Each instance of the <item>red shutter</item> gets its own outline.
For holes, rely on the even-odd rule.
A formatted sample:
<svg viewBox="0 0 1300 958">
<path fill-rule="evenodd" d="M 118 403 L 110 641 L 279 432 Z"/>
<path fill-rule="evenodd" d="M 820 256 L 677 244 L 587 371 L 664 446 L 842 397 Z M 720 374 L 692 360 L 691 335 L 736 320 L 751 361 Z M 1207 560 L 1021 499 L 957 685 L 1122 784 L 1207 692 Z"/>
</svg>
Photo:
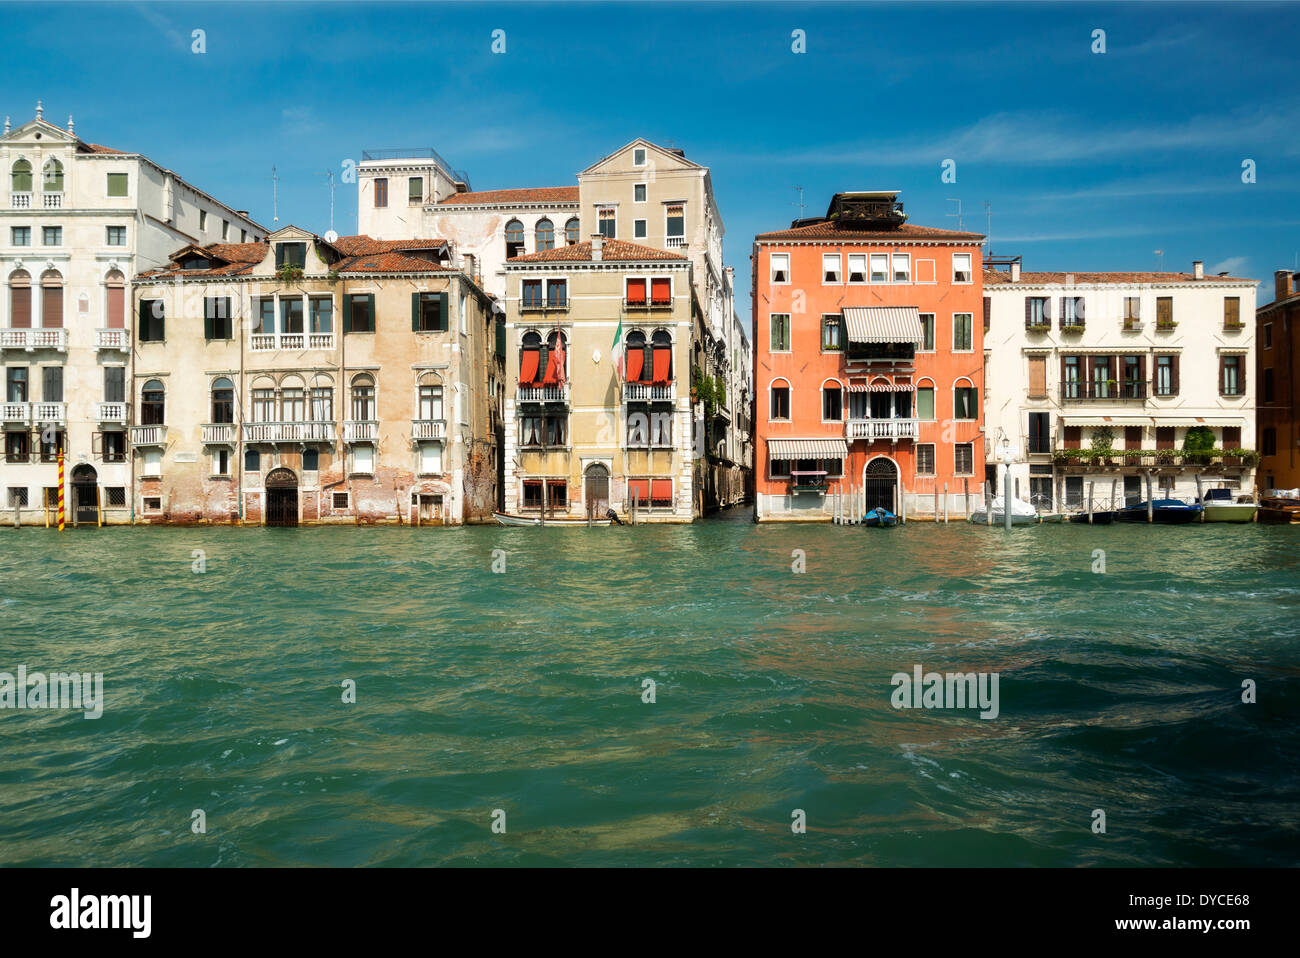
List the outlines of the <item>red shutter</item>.
<svg viewBox="0 0 1300 958">
<path fill-rule="evenodd" d="M 652 302 L 656 304 L 666 304 L 671 302 L 671 284 L 669 278 L 655 278 L 651 280 L 651 294 Z"/>
<path fill-rule="evenodd" d="M 1080 449 L 1081 435 L 1080 427 L 1076 426 L 1065 426 L 1063 432 L 1063 446 L 1067 449 Z"/>
<path fill-rule="evenodd" d="M 653 352 L 653 374 L 652 383 L 662 385 L 669 383 L 669 374 L 671 351 L 667 348 L 655 348 Z"/>
<path fill-rule="evenodd" d="M 644 349 L 639 346 L 630 350 L 627 356 L 627 372 L 626 381 L 632 383 L 640 382 L 644 363 Z"/>
<path fill-rule="evenodd" d="M 44 328 L 57 328 L 63 326 L 63 286 L 44 286 L 42 292 L 42 324 Z"/>
<path fill-rule="evenodd" d="M 1222 447 L 1226 449 L 1231 448 L 1240 448 L 1241 438 L 1241 431 L 1240 427 L 1224 427 L 1222 433 Z"/>
<path fill-rule="evenodd" d="M 666 501 L 671 502 L 673 494 L 671 479 L 653 479 L 651 482 L 651 499 L 656 502 Z"/>
<path fill-rule="evenodd" d="M 1178 395 L 1179 391 L 1179 376 L 1180 358 L 1178 354 L 1171 355 L 1171 383 L 1172 395 Z"/>
<path fill-rule="evenodd" d="M 109 286 L 108 291 L 108 304 L 107 323 L 108 327 L 117 329 L 124 328 L 124 288 L 120 286 Z"/>
<path fill-rule="evenodd" d="M 1141 448 L 1142 434 L 1142 426 L 1125 426 L 1125 450 L 1137 450 Z"/>
<path fill-rule="evenodd" d="M 30 328 L 32 312 L 31 286 L 13 286 L 11 290 L 11 328 Z"/>
<path fill-rule="evenodd" d="M 629 504 L 635 499 L 639 504 L 644 505 L 648 504 L 650 497 L 650 480 L 646 479 L 629 479 L 627 482 L 627 500 Z"/>
<path fill-rule="evenodd" d="M 627 282 L 627 300 L 629 304 L 636 304 L 643 305 L 646 301 L 646 283 L 644 279 L 629 279 Z"/>
<path fill-rule="evenodd" d="M 527 349 L 521 355 L 520 385 L 531 385 L 535 380 L 537 375 L 539 360 L 539 351 L 532 349 Z"/>
</svg>

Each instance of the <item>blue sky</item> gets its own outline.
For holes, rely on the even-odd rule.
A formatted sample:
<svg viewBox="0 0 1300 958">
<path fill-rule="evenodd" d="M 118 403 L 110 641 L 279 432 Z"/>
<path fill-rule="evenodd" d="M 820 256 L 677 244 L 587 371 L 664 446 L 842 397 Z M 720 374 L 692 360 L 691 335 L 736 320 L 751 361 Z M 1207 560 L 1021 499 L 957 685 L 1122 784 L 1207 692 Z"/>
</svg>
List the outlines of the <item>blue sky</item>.
<svg viewBox="0 0 1300 958">
<path fill-rule="evenodd" d="M 272 165 L 279 170 L 279 220 L 323 232 L 330 226 L 326 172 L 369 149 L 433 146 L 480 189 L 575 184 L 575 173 L 638 135 L 686 149 L 687 157 L 710 166 L 726 230 L 726 258 L 738 275 L 737 312 L 749 318 L 749 258 L 753 234 L 782 227 L 798 214 L 799 185 L 811 216 L 839 189 L 900 189 L 912 223 L 956 226 L 954 197 L 962 199 L 964 227 L 984 232 L 991 203 L 993 252 L 1024 255 L 1026 269 L 1120 270 L 1158 268 L 1189 270 L 1192 260 L 1261 280 L 1260 303 L 1272 299 L 1272 270 L 1294 265 L 1300 246 L 1300 105 L 1300 5 L 1198 4 L 574 4 L 265 3 L 254 4 L 156 3 L 42 4 L 38 15 L 9 16 L 0 110 L 25 123 L 39 97 L 55 123 L 73 114 L 80 137 L 121 149 L 138 150 L 265 224 L 272 224 Z M 337 186 L 334 228 L 351 233 L 356 225 L 355 185 Z M 193 29 L 206 30 L 206 54 L 190 52 Z M 493 29 L 506 30 L 506 54 L 490 52 Z M 957 183 L 940 182 L 945 159 L 956 161 Z M 1241 182 L 1244 159 L 1256 161 L 1256 183 Z M 1095 29 L 1106 30 L 1106 54 L 1092 53 Z M 791 52 L 795 29 L 806 31 L 806 53 Z"/>
</svg>

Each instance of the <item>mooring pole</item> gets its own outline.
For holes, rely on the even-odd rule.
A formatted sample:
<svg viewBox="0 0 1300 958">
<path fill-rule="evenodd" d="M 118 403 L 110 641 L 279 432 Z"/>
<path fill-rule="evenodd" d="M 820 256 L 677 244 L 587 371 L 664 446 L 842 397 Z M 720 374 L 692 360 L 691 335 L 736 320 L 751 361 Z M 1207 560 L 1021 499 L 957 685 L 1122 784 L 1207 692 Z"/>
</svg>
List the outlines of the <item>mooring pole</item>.
<svg viewBox="0 0 1300 958">
<path fill-rule="evenodd" d="M 57 513 L 57 524 L 59 533 L 64 531 L 65 525 L 64 460 L 64 455 L 61 446 L 58 452 L 58 490 Z"/>
<path fill-rule="evenodd" d="M 1012 479 L 1009 464 L 1006 464 L 1003 488 L 1004 496 L 1004 528 L 1009 531 L 1012 527 L 1012 509 L 1011 505 L 1012 497 Z"/>
<path fill-rule="evenodd" d="M 1094 482 L 1089 480 L 1088 487 L 1087 509 L 1088 517 L 1089 526 L 1093 524 L 1093 509 L 1094 487 Z"/>
<path fill-rule="evenodd" d="M 1198 471 L 1195 475 L 1195 479 L 1197 490 L 1197 498 L 1198 504 L 1202 507 L 1198 521 L 1204 522 L 1205 516 L 1205 505 L 1203 495 L 1201 477 Z"/>
<path fill-rule="evenodd" d="M 943 492 L 943 520 L 946 525 L 949 520 L 949 502 L 948 485 L 945 481 Z"/>
<path fill-rule="evenodd" d="M 1145 475 L 1146 483 L 1147 519 L 1149 524 L 1153 522 L 1154 509 L 1152 495 L 1152 480 L 1150 470 Z"/>
</svg>

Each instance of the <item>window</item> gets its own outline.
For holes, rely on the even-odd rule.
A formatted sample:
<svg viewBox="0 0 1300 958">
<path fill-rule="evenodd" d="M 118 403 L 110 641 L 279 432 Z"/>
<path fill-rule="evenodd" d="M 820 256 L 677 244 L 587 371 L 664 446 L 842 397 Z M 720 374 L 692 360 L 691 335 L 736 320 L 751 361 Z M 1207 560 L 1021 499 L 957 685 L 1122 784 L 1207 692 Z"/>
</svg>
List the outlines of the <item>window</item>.
<svg viewBox="0 0 1300 958">
<path fill-rule="evenodd" d="M 935 349 L 935 314 L 931 313 L 921 313 L 919 316 L 921 322 L 923 333 L 923 340 L 919 350 L 925 352 L 933 352 Z"/>
<path fill-rule="evenodd" d="M 26 432 L 11 431 L 5 433 L 5 458 L 8 463 L 24 463 L 30 461 L 30 433 Z"/>
<path fill-rule="evenodd" d="M 614 208 L 608 207 L 599 209 L 598 214 L 598 233 L 604 238 L 616 238 L 616 212 Z"/>
<path fill-rule="evenodd" d="M 848 281 L 850 284 L 866 282 L 866 263 L 867 259 L 866 254 L 848 254 Z"/>
<path fill-rule="evenodd" d="M 233 325 L 231 315 L 231 299 L 227 297 L 204 297 L 204 331 L 206 340 L 229 340 L 233 338 Z"/>
<path fill-rule="evenodd" d="M 1157 450 L 1175 448 L 1175 427 L 1167 426 L 1157 426 L 1155 431 L 1156 435 L 1156 446 Z"/>
<path fill-rule="evenodd" d="M 332 297 L 312 297 L 309 302 L 310 306 L 310 332 L 317 334 L 328 334 L 332 332 Z"/>
<path fill-rule="evenodd" d="M 771 409 L 770 420 L 790 420 L 790 390 L 788 385 L 774 385 L 771 389 Z"/>
<path fill-rule="evenodd" d="M 1156 358 L 1155 395 L 1165 397 L 1177 395 L 1178 391 L 1178 357 L 1174 355 L 1163 355 Z"/>
<path fill-rule="evenodd" d="M 1240 319 L 1240 297 L 1225 297 L 1224 302 L 1224 322 L 1225 328 L 1239 328 L 1243 325 Z"/>
<path fill-rule="evenodd" d="M 643 183 L 634 184 L 634 202 L 643 203 L 647 201 L 647 184 Z"/>
<path fill-rule="evenodd" d="M 230 449 L 225 447 L 221 447 L 214 450 L 211 455 L 211 474 L 214 476 L 225 477 L 230 475 L 231 455 Z"/>
<path fill-rule="evenodd" d="M 375 387 L 374 380 L 369 374 L 361 374 L 353 378 L 352 385 L 352 405 L 351 412 L 353 421 L 376 421 Z"/>
<path fill-rule="evenodd" d="M 8 487 L 7 491 L 8 497 L 8 507 L 28 507 L 28 487 Z"/>
<path fill-rule="evenodd" d="M 955 462 L 955 476 L 970 476 L 974 474 L 973 443 L 959 443 L 954 446 Z"/>
<path fill-rule="evenodd" d="M 1123 318 L 1125 327 L 1130 328 L 1135 327 L 1140 321 L 1140 297 L 1125 297 Z"/>
<path fill-rule="evenodd" d="M 963 420 L 973 420 L 978 418 L 977 401 L 977 387 L 959 385 L 954 388 L 954 419 Z"/>
<path fill-rule="evenodd" d="M 567 222 L 565 229 L 567 245 L 577 245 L 580 240 L 580 222 L 578 218 L 574 217 Z"/>
<path fill-rule="evenodd" d="M 955 253 L 953 256 L 953 282 L 959 284 L 972 283 L 971 254 L 967 253 Z"/>
<path fill-rule="evenodd" d="M 888 254 L 882 253 L 872 253 L 870 256 L 870 282 L 875 283 L 884 283 L 888 281 Z"/>
<path fill-rule="evenodd" d="M 548 218 L 544 218 L 535 225 L 535 251 L 544 251 L 553 249 L 555 245 L 554 227 L 552 221 Z"/>
<path fill-rule="evenodd" d="M 1272 322 L 1263 324 L 1262 333 L 1262 345 L 1264 349 L 1272 349 Z"/>
<path fill-rule="evenodd" d="M 449 327 L 446 304 L 446 294 L 435 292 L 412 293 L 413 307 L 413 331 L 434 332 L 447 332 Z"/>
<path fill-rule="evenodd" d="M 772 459 L 769 464 L 769 474 L 771 478 L 789 478 L 792 464 L 790 460 Z"/>
<path fill-rule="evenodd" d="M 30 193 L 32 189 L 32 165 L 27 159 L 19 159 L 11 167 L 11 191 L 17 193 Z"/>
<path fill-rule="evenodd" d="M 373 446 L 368 444 L 354 444 L 351 449 L 352 461 L 351 473 L 357 475 L 373 475 L 375 464 L 375 451 Z"/>
<path fill-rule="evenodd" d="M 1276 455 L 1277 448 L 1276 435 L 1276 429 L 1272 427 L 1267 427 L 1262 430 L 1261 437 L 1262 448 L 1261 449 L 1261 455 L 1268 456 Z"/>
<path fill-rule="evenodd" d="M 1046 412 L 1030 412 L 1028 417 L 1029 429 L 1029 444 L 1028 453 L 1033 454 L 1043 454 L 1051 452 L 1050 414 Z"/>
<path fill-rule="evenodd" d="M 162 450 L 158 448 L 148 448 L 142 451 L 142 476 L 155 478 L 161 476 L 162 456 Z M 146 508 L 151 508 L 153 512 L 161 509 L 161 498 L 154 498 L 152 508 L 148 504 L 150 500 L 146 500 Z"/>
<path fill-rule="evenodd" d="M 273 422 L 277 420 L 275 405 L 275 393 L 273 388 L 255 388 L 251 390 L 253 422 Z"/>
<path fill-rule="evenodd" d="M 247 449 L 245 452 L 244 467 L 245 472 L 252 473 L 256 473 L 260 471 L 260 452 L 255 449 Z"/>
<path fill-rule="evenodd" d="M 916 475 L 921 476 L 935 476 L 935 445 L 931 443 L 916 444 Z"/>
<path fill-rule="evenodd" d="M 63 326 L 63 280 L 61 274 L 55 270 L 49 270 L 41 275 L 42 297 L 42 326 L 46 328 L 55 328 Z"/>
<path fill-rule="evenodd" d="M 770 258 L 771 284 L 788 284 L 790 280 L 790 258 L 788 253 L 771 253 Z"/>
<path fill-rule="evenodd" d="M 567 304 L 567 279 L 552 279 L 547 281 L 546 288 L 547 295 L 546 300 L 547 306 L 551 308 L 564 308 Z"/>
<path fill-rule="evenodd" d="M 329 386 L 321 387 L 311 388 L 310 397 L 310 415 L 312 421 L 321 422 L 330 422 L 334 421 L 333 402 L 333 388 Z"/>
<path fill-rule="evenodd" d="M 789 352 L 791 347 L 790 338 L 790 314 L 771 314 L 771 334 L 770 351 L 777 352 Z"/>
<path fill-rule="evenodd" d="M 202 232 L 206 231 L 207 215 L 207 211 L 199 210 L 199 231 Z"/>
<path fill-rule="evenodd" d="M 1274 370 L 1270 367 L 1263 370 L 1263 401 L 1267 403 L 1273 401 L 1275 388 L 1274 383 Z"/>
<path fill-rule="evenodd" d="M 125 402 L 125 366 L 105 366 L 104 371 L 104 402 Z"/>
<path fill-rule="evenodd" d="M 43 245 L 48 246 L 62 246 L 62 228 L 57 226 L 51 227 L 47 226 L 42 228 L 42 237 Z"/>
<path fill-rule="evenodd" d="M 348 299 L 347 323 L 343 332 L 375 332 L 374 298 L 373 294 L 349 294 Z"/>
<path fill-rule="evenodd" d="M 31 227 L 11 227 L 11 245 L 26 247 L 31 245 Z"/>
<path fill-rule="evenodd" d="M 284 242 L 276 244 L 276 253 L 275 264 L 277 268 L 284 266 L 300 268 L 305 268 L 306 256 L 306 242 Z"/>
<path fill-rule="evenodd" d="M 52 193 L 62 193 L 64 189 L 64 173 L 62 163 L 54 158 L 50 158 L 43 167 L 43 192 Z"/>
<path fill-rule="evenodd" d="M 895 253 L 892 258 L 893 266 L 893 282 L 898 283 L 909 283 L 911 279 L 910 255 Z"/>
<path fill-rule="evenodd" d="M 374 208 L 386 208 L 388 204 L 388 182 L 387 178 L 376 178 L 374 181 Z"/>
<path fill-rule="evenodd" d="M 635 166 L 642 166 L 646 165 L 646 148 L 635 148 L 633 152 L 633 161 Z"/>
<path fill-rule="evenodd" d="M 422 204 L 424 195 L 422 177 L 408 177 L 408 205 L 415 206 Z"/>
<path fill-rule="evenodd" d="M 918 386 L 916 393 L 917 416 L 918 420 L 935 420 L 935 391 L 933 386 Z"/>
<path fill-rule="evenodd" d="M 822 316 L 822 351 L 837 351 L 842 350 L 841 321 L 839 314 L 828 314 Z"/>
<path fill-rule="evenodd" d="M 126 227 L 122 226 L 108 226 L 106 229 L 106 245 L 111 246 L 126 246 Z"/>
<path fill-rule="evenodd" d="M 543 304 L 542 296 L 543 292 L 542 280 L 522 280 L 522 304 L 524 308 L 541 308 Z"/>
<path fill-rule="evenodd" d="M 636 219 L 634 222 L 634 238 L 643 239 L 647 237 L 647 221 L 644 219 Z"/>
<path fill-rule="evenodd" d="M 1226 397 L 1243 395 L 1245 377 L 1243 357 L 1239 355 L 1224 355 L 1220 356 L 1221 364 L 1221 395 Z"/>
<path fill-rule="evenodd" d="M 419 449 L 419 472 L 423 475 L 439 475 L 443 473 L 442 460 L 443 443 L 435 441 L 436 442 L 421 442 Z"/>
<path fill-rule="evenodd" d="M 154 379 L 146 382 L 142 388 L 141 397 L 141 425 L 160 425 L 165 423 L 165 394 L 163 385 L 160 380 Z"/>
<path fill-rule="evenodd" d="M 1046 374 L 1046 356 L 1028 356 L 1029 387 L 1027 397 L 1031 399 L 1047 399 Z"/>
<path fill-rule="evenodd" d="M 165 338 L 165 315 L 164 304 L 162 300 L 145 300 L 141 299 L 139 310 L 139 339 L 143 342 L 162 342 Z"/>
<path fill-rule="evenodd" d="M 518 219 L 513 219 L 507 223 L 505 231 L 506 249 L 506 257 L 510 259 L 524 254 L 524 226 Z"/>
<path fill-rule="evenodd" d="M 62 403 L 64 399 L 63 378 L 63 366 L 44 366 L 42 370 L 42 401 L 48 403 Z"/>
<path fill-rule="evenodd" d="M 843 395 L 841 387 L 837 384 L 828 384 L 823 387 L 823 406 L 822 417 L 824 421 L 843 421 Z"/>
<path fill-rule="evenodd" d="M 1174 324 L 1172 301 L 1172 297 L 1158 297 L 1156 303 L 1157 307 L 1156 314 L 1157 329 L 1166 329 L 1173 328 Z"/>
<path fill-rule="evenodd" d="M 332 509 L 337 510 L 345 510 L 349 508 L 349 493 L 345 492 L 333 492 L 331 501 Z"/>
<path fill-rule="evenodd" d="M 986 334 L 990 331 L 991 325 L 991 316 L 992 304 L 991 297 L 985 296 L 983 299 L 983 330 Z"/>
<path fill-rule="evenodd" d="M 24 366 L 8 366 L 6 370 L 6 401 L 19 403 L 28 401 L 28 369 Z"/>
<path fill-rule="evenodd" d="M 223 242 L 228 241 L 229 235 L 229 222 L 223 219 L 222 221 L 221 234 L 221 238 Z"/>
<path fill-rule="evenodd" d="M 1077 449 L 1081 448 L 1081 427 L 1077 426 L 1063 426 L 1063 449 Z"/>
<path fill-rule="evenodd" d="M 828 284 L 836 284 L 840 282 L 841 259 L 839 254 L 824 254 L 822 270 L 823 276 L 823 283 Z"/>
<path fill-rule="evenodd" d="M 444 418 L 443 409 L 443 386 L 436 384 L 427 384 L 419 386 L 419 419 L 424 420 L 440 420 Z"/>
<path fill-rule="evenodd" d="M 522 484 L 523 488 L 523 509 L 541 509 L 543 484 L 541 480 L 524 480 Z"/>
<path fill-rule="evenodd" d="M 303 301 L 301 297 L 295 296 L 282 298 L 280 302 L 281 324 L 281 333 L 288 334 L 302 334 L 304 326 Z"/>
<path fill-rule="evenodd" d="M 1060 326 L 1063 329 L 1084 327 L 1084 302 L 1082 297 L 1061 297 L 1061 306 Z"/>
<path fill-rule="evenodd" d="M 144 512 L 149 513 L 156 513 L 161 512 L 162 507 L 161 502 L 161 497 L 155 496 L 142 497 L 142 507 Z"/>
<path fill-rule="evenodd" d="M 955 313 L 953 317 L 953 351 L 971 351 L 973 347 L 973 316 L 969 313 Z"/>
<path fill-rule="evenodd" d="M 102 434 L 102 457 L 105 462 L 126 462 L 126 435 L 124 431 L 109 431 Z"/>
<path fill-rule="evenodd" d="M 1050 316 L 1049 299 L 1045 297 L 1025 297 L 1026 315 L 1026 328 L 1050 326 Z"/>
<path fill-rule="evenodd" d="M 128 173 L 106 173 L 106 193 L 108 197 L 128 197 Z M 206 214 L 201 214 L 200 229 L 203 229 L 205 224 L 203 218 Z"/>
<path fill-rule="evenodd" d="M 228 424 L 234 422 L 234 390 L 232 381 L 224 376 L 215 380 L 212 385 L 212 417 L 211 422 L 215 424 Z"/>
</svg>

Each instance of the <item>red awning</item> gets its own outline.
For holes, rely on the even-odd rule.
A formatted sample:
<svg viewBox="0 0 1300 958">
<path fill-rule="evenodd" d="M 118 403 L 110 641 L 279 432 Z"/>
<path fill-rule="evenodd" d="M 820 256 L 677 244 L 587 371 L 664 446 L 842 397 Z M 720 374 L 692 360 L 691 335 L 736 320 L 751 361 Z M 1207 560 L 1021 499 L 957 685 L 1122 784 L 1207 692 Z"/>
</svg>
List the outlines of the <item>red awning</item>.
<svg viewBox="0 0 1300 958">
<path fill-rule="evenodd" d="M 521 355 L 521 368 L 519 385 L 529 385 L 535 382 L 537 374 L 539 361 L 539 351 L 534 349 L 525 349 Z"/>
<path fill-rule="evenodd" d="M 655 348 L 653 352 L 653 374 L 652 383 L 662 385 L 669 383 L 669 373 L 671 353 L 670 348 Z"/>
<path fill-rule="evenodd" d="M 644 349 L 641 347 L 635 347 L 628 353 L 627 372 L 626 381 L 630 383 L 638 383 L 641 379 L 642 373 L 644 366 Z"/>
<path fill-rule="evenodd" d="M 565 359 L 563 349 L 558 347 L 550 349 L 547 367 L 543 381 L 543 385 L 560 385 L 563 381 Z"/>
<path fill-rule="evenodd" d="M 650 499 L 650 479 L 629 479 L 627 482 L 627 498 L 629 502 L 634 500 L 642 504 L 648 503 Z"/>
<path fill-rule="evenodd" d="M 653 479 L 651 482 L 651 497 L 653 501 L 671 500 L 673 496 L 672 483 L 672 479 Z"/>
<path fill-rule="evenodd" d="M 654 278 L 651 282 L 651 294 L 652 302 L 658 304 L 663 303 L 667 303 L 671 301 L 671 284 L 669 279 L 665 278 Z"/>
<path fill-rule="evenodd" d="M 644 304 L 646 300 L 646 284 L 644 279 L 629 279 L 627 282 L 627 299 L 629 303 L 635 303 Z"/>
</svg>

